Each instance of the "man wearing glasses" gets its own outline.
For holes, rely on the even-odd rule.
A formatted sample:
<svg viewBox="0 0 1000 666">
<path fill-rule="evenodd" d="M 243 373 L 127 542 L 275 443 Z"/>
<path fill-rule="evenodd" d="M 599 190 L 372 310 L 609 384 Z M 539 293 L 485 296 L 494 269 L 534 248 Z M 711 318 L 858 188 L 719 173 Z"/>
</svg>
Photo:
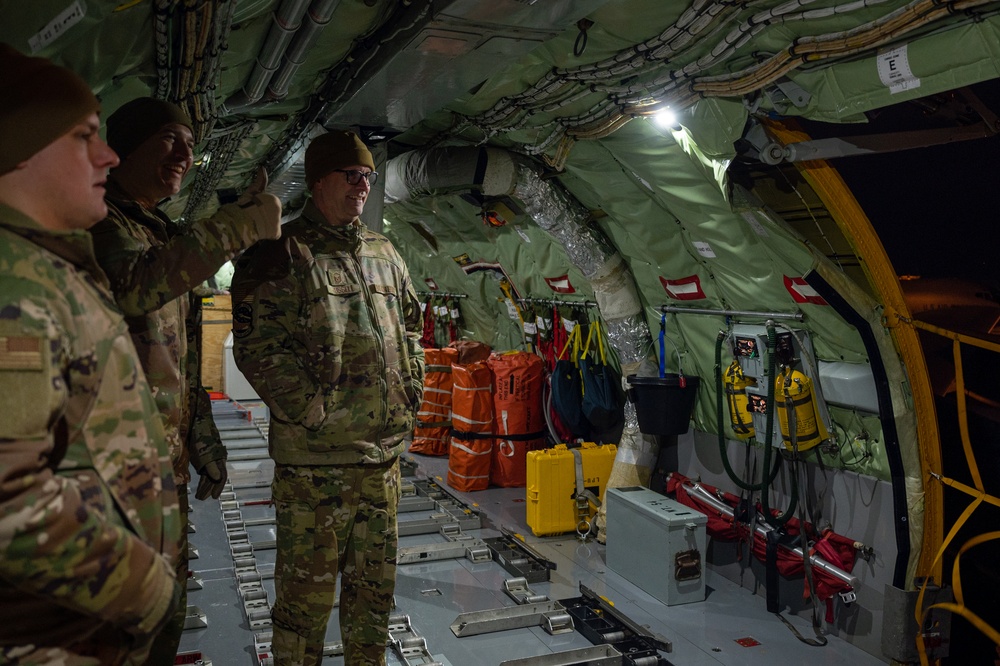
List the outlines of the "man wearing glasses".
<svg viewBox="0 0 1000 666">
<path fill-rule="evenodd" d="M 356 133 L 337 131 L 316 137 L 305 152 L 305 174 L 311 197 L 300 217 L 285 224 L 280 241 L 259 242 L 239 260 L 232 283 L 235 360 L 270 410 L 269 451 L 276 464 L 272 489 L 277 521 L 276 600 L 272 611 L 274 664 L 319 665 L 329 617 L 334 604 L 337 574 L 341 576 L 339 616 L 346 665 L 383 665 L 395 584 L 397 541 L 396 514 L 400 491 L 399 457 L 421 398 L 424 368 L 419 304 L 403 260 L 386 237 L 367 229 L 359 218 L 377 176 L 372 155 Z"/>
</svg>

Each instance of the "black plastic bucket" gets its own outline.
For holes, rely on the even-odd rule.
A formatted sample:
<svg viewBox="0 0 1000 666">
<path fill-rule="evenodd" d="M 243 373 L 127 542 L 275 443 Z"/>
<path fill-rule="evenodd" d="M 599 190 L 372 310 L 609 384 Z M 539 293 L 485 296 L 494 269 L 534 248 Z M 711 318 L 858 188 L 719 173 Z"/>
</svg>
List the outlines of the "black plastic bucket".
<svg viewBox="0 0 1000 666">
<path fill-rule="evenodd" d="M 636 407 L 639 429 L 642 433 L 656 435 L 679 435 L 688 432 L 692 412 L 700 381 L 699 377 L 684 375 L 686 386 L 681 388 L 678 374 L 667 374 L 664 378 L 629 375 L 627 379 L 631 387 L 629 395 Z"/>
</svg>

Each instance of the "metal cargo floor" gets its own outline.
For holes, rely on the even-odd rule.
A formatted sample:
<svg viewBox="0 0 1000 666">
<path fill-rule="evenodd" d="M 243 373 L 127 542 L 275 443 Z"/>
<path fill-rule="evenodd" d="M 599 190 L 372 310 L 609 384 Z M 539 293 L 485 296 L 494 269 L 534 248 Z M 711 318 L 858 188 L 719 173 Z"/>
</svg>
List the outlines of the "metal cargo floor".
<svg viewBox="0 0 1000 666">
<path fill-rule="evenodd" d="M 525 522 L 525 492 L 523 488 L 495 488 L 473 493 L 456 492 L 446 486 L 447 458 L 405 454 L 416 466 L 412 479 L 433 481 L 455 498 L 480 513 L 481 528 L 461 531 L 463 536 L 481 539 L 503 536 L 503 529 L 520 534 L 533 550 L 556 565 L 546 581 L 529 583 L 531 591 L 552 601 L 580 597 L 581 584 L 614 604 L 614 608 L 638 625 L 670 641 L 673 650 L 659 655 L 675 666 L 807 664 L 814 666 L 850 663 L 854 666 L 887 663 L 831 634 L 826 647 L 812 647 L 798 640 L 776 616 L 765 611 L 765 600 L 710 570 L 706 574 L 706 601 L 668 607 L 605 566 L 605 547 L 592 539 L 583 542 L 575 535 L 535 538 Z M 412 634 L 422 639 L 428 658 L 387 651 L 388 665 L 440 663 L 444 666 L 498 666 L 501 662 L 593 647 L 579 631 L 552 635 L 539 626 L 457 638 L 450 628 L 460 614 L 516 606 L 504 590 L 504 581 L 514 577 L 495 562 L 462 558 L 399 565 L 396 592 L 396 613 L 408 617 Z M 189 566 L 203 587 L 189 590 L 188 604 L 200 608 L 207 626 L 185 630 L 180 652 L 202 657 L 214 666 L 256 666 L 260 663 L 247 614 L 232 547 L 232 503 L 195 500 L 192 493 L 190 542 L 197 556 Z M 253 462 L 253 454 L 265 455 L 266 410 L 257 405 L 216 401 L 213 407 L 225 440 L 243 442 L 236 450 L 231 445 L 231 478 L 242 479 L 245 487 L 234 489 L 249 542 L 264 543 L 273 536 L 273 527 L 265 524 L 268 508 L 253 502 L 271 494 L 258 472 L 270 467 Z M 267 547 L 253 551 L 268 603 L 272 602 L 274 550 Z M 400 537 L 401 549 L 448 542 L 443 535 L 426 533 Z M 806 638 L 814 635 L 808 619 L 788 614 L 784 616 Z M 401 530 L 410 521 L 425 521 L 435 515 L 435 511 L 400 513 Z M 340 640 L 335 609 L 328 628 L 327 642 Z M 343 665 L 343 656 L 325 657 L 324 664 Z M 255 446 L 251 425 L 261 433 Z M 257 418 L 256 424 L 246 420 L 247 413 Z M 232 461 L 237 449 L 244 460 Z M 792 586 L 802 581 L 783 581 Z"/>
</svg>

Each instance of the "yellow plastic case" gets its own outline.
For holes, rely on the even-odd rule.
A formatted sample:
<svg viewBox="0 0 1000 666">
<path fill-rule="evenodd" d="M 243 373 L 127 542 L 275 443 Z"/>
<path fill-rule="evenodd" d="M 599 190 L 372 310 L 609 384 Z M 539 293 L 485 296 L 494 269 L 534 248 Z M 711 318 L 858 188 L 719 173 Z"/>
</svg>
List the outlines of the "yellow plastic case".
<svg viewBox="0 0 1000 666">
<path fill-rule="evenodd" d="M 535 536 L 558 534 L 577 531 L 582 517 L 577 515 L 576 490 L 576 456 L 562 443 L 550 449 L 527 452 L 526 505 L 526 521 Z M 583 486 L 603 502 L 606 484 L 611 472 L 617 449 L 613 444 L 599 445 L 584 442 L 579 448 L 583 471 Z M 592 502 L 588 502 L 588 521 L 597 512 Z"/>
</svg>

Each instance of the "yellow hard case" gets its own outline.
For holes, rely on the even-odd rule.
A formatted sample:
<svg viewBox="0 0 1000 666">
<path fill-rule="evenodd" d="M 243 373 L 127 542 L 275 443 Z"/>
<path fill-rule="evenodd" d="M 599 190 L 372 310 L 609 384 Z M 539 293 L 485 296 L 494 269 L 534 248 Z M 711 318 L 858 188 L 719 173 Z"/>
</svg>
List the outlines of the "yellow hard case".
<svg viewBox="0 0 1000 666">
<path fill-rule="evenodd" d="M 578 531 L 578 526 L 583 527 L 584 514 L 577 514 L 576 489 L 576 456 L 565 444 L 559 444 L 552 448 L 527 452 L 526 503 L 526 521 L 535 536 L 541 536 Z M 597 445 L 593 443 L 583 443 L 578 449 L 582 463 L 584 487 L 604 502 L 605 485 L 610 475 L 617 448 L 614 444 Z M 597 510 L 592 502 L 588 502 L 587 521 L 592 519 Z"/>
</svg>

